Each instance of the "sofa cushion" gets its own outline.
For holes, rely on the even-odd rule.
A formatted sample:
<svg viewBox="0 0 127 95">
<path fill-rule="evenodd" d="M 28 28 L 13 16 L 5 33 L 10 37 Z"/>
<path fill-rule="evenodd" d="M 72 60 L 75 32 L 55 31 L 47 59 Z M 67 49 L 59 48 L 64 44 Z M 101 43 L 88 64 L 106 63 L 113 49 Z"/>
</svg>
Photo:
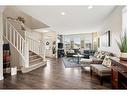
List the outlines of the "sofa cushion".
<svg viewBox="0 0 127 95">
<path fill-rule="evenodd" d="M 94 54 L 94 58 L 95 56 L 96 58 L 99 53 L 97 50 Z"/>
<path fill-rule="evenodd" d="M 104 61 L 103 59 L 102 65 L 103 65 L 109 68 L 111 67 L 111 61 L 109 56 L 105 56 Z"/>
<path fill-rule="evenodd" d="M 71 53 L 75 53 L 75 51 L 73 50 L 69 50 L 66 52 Z"/>
<path fill-rule="evenodd" d="M 104 54 L 100 52 L 99 57 L 100 59 L 104 59 L 105 58 L 105 54 Z"/>
<path fill-rule="evenodd" d="M 91 63 L 92 61 L 92 59 L 89 59 L 81 58 L 80 62 L 86 63 L 84 62 L 88 63 Z"/>
<path fill-rule="evenodd" d="M 91 69 L 100 76 L 106 76 L 111 75 L 111 69 L 106 67 L 101 64 L 91 64 Z"/>
</svg>

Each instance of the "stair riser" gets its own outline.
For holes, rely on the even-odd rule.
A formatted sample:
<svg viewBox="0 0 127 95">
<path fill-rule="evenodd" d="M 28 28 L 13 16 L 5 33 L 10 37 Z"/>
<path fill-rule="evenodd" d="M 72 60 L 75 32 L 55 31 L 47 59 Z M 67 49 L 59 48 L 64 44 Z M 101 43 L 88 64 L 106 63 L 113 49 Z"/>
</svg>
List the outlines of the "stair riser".
<svg viewBox="0 0 127 95">
<path fill-rule="evenodd" d="M 44 64 L 39 64 L 35 66 L 32 66 L 28 68 L 22 68 L 22 73 L 26 73 L 36 69 L 42 66 L 46 66 L 46 63 L 42 63 Z"/>
<path fill-rule="evenodd" d="M 43 59 L 42 58 L 39 58 L 35 59 L 28 61 L 31 63 L 32 62 L 43 61 Z"/>
<path fill-rule="evenodd" d="M 35 55 L 37 55 L 33 53 L 29 53 L 29 56 Z"/>
<path fill-rule="evenodd" d="M 30 60 L 34 60 L 41 57 L 37 56 L 32 56 L 34 57 L 30 57 L 29 60 L 32 61 Z"/>
<path fill-rule="evenodd" d="M 32 55 L 37 55 L 35 53 L 31 52 L 29 52 L 30 57 Z"/>
</svg>

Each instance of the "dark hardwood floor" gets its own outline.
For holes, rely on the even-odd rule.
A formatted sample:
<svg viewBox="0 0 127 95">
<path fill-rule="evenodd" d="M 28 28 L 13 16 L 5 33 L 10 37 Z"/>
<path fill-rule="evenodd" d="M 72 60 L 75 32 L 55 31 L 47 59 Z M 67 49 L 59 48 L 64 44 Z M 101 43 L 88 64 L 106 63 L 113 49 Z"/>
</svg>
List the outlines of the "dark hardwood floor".
<svg viewBox="0 0 127 95">
<path fill-rule="evenodd" d="M 47 66 L 43 67 L 41 67 L 35 70 L 25 74 L 19 73 L 15 76 L 6 76 L 4 80 L 0 81 L 0 89 L 111 89 L 111 83 L 109 81 L 105 81 L 103 85 L 104 86 L 101 86 L 99 81 L 97 77 L 94 75 L 91 79 L 89 72 L 85 72 L 80 68 L 65 68 L 63 62 L 62 64 L 61 60 L 56 59 L 52 59 L 48 58 Z"/>
</svg>

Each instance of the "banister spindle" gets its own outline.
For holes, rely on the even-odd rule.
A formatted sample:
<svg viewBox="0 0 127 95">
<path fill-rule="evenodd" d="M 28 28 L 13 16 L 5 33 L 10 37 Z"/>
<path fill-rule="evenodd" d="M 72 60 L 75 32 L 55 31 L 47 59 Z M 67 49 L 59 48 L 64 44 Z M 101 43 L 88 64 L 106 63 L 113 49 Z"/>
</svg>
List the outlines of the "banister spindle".
<svg viewBox="0 0 127 95">
<path fill-rule="evenodd" d="M 9 34 L 10 38 L 9 36 L 10 39 L 10 42 L 12 42 L 12 27 L 10 25 L 9 29 L 10 33 L 9 32 L 10 36 Z"/>
<path fill-rule="evenodd" d="M 19 49 L 21 53 L 21 46 L 22 48 L 21 43 L 21 37 L 19 37 Z"/>
<path fill-rule="evenodd" d="M 6 19 L 6 36 L 5 34 L 6 38 L 8 38 L 8 24 Z"/>
<path fill-rule="evenodd" d="M 19 40 L 17 32 L 16 34 L 17 40 L 16 38 L 17 49 L 19 48 Z"/>
<path fill-rule="evenodd" d="M 15 40 L 16 36 L 15 35 L 15 31 L 13 29 L 13 43 L 15 47 Z"/>
</svg>

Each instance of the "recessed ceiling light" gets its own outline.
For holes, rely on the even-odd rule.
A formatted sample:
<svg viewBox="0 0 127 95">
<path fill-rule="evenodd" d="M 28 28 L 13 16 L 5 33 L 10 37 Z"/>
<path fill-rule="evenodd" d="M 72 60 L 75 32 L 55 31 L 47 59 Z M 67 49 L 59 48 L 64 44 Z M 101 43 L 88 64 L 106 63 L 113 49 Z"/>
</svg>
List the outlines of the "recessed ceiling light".
<svg viewBox="0 0 127 95">
<path fill-rule="evenodd" d="M 87 9 L 92 9 L 94 7 L 91 5 L 87 7 L 89 8 Z"/>
<path fill-rule="evenodd" d="M 43 30 L 43 32 L 49 32 L 49 30 Z"/>
<path fill-rule="evenodd" d="M 66 13 L 65 12 L 61 12 L 61 15 L 65 15 Z"/>
</svg>

